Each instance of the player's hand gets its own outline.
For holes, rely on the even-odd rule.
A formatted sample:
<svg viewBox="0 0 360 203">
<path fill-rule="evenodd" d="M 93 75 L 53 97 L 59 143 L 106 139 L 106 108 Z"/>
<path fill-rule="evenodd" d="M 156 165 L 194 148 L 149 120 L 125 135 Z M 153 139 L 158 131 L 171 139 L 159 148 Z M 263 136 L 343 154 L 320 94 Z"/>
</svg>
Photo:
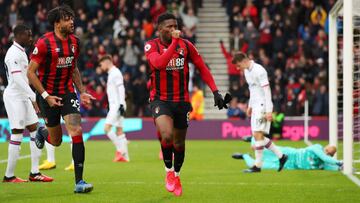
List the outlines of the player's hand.
<svg viewBox="0 0 360 203">
<path fill-rule="evenodd" d="M 251 117 L 252 112 L 252 108 L 250 107 L 248 107 L 246 113 L 247 117 Z"/>
<path fill-rule="evenodd" d="M 172 37 L 175 38 L 179 38 L 181 33 L 181 31 L 179 30 L 175 30 L 171 32 Z"/>
<path fill-rule="evenodd" d="M 46 100 L 50 107 L 63 106 L 62 102 L 61 104 L 62 98 L 56 96 L 50 95 L 46 97 Z"/>
<path fill-rule="evenodd" d="M 119 111 L 121 116 L 124 116 L 125 112 L 125 109 L 123 104 L 120 104 Z"/>
<path fill-rule="evenodd" d="M 268 121 L 272 121 L 273 119 L 272 112 L 267 112 L 265 115 L 265 119 Z"/>
<path fill-rule="evenodd" d="M 32 101 L 32 106 L 33 104 L 34 109 L 37 114 L 40 113 L 40 110 L 37 103 L 35 102 L 37 101 Z"/>
<path fill-rule="evenodd" d="M 91 102 L 92 100 L 96 100 L 96 98 L 89 94 L 84 92 L 85 93 L 81 93 L 80 96 L 81 103 L 88 108 L 92 107 L 91 106 Z"/>
<path fill-rule="evenodd" d="M 221 39 L 219 40 L 220 44 L 223 44 L 223 40 Z"/>
<path fill-rule="evenodd" d="M 223 109 L 224 108 L 224 104 L 225 104 L 224 100 L 222 96 L 219 92 L 218 90 L 213 92 L 214 98 L 214 106 L 217 106 L 219 110 Z"/>
</svg>

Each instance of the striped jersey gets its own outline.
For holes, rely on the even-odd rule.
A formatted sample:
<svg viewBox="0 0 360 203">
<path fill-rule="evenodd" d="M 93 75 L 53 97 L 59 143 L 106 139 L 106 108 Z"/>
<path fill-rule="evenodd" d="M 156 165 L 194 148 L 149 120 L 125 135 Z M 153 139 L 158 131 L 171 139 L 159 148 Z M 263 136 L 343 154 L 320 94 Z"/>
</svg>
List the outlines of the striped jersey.
<svg viewBox="0 0 360 203">
<path fill-rule="evenodd" d="M 156 38 L 147 42 L 144 47 L 145 54 L 151 69 L 150 82 L 151 80 L 150 91 L 150 101 L 157 100 L 176 102 L 189 102 L 189 93 L 188 89 L 189 79 L 189 61 L 193 62 L 196 68 L 198 68 L 202 77 L 212 90 L 213 91 L 218 90 L 210 73 L 198 52 L 192 43 L 184 39 L 172 39 L 172 43 L 169 45 L 164 44 L 159 38 Z"/>
<path fill-rule="evenodd" d="M 54 95 L 60 95 L 68 93 L 73 93 L 74 91 L 72 76 L 80 50 L 80 41 L 75 35 L 71 34 L 64 40 L 59 39 L 54 32 L 49 32 L 44 34 L 41 38 L 39 38 L 31 55 L 31 60 L 39 64 L 38 76 L 44 88 L 49 94 Z"/>
</svg>

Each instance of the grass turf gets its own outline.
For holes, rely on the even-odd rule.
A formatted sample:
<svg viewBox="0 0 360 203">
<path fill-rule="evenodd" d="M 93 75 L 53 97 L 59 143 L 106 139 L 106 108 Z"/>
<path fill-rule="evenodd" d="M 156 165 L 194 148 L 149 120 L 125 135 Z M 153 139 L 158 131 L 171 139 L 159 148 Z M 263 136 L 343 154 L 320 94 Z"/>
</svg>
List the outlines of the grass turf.
<svg viewBox="0 0 360 203">
<path fill-rule="evenodd" d="M 187 141 L 185 162 L 182 169 L 181 178 L 183 186 L 183 196 L 177 197 L 165 190 L 164 183 L 165 173 L 163 163 L 158 159 L 159 145 L 157 141 L 133 141 L 129 145 L 129 150 L 132 162 L 126 163 L 113 163 L 114 148 L 109 141 L 90 141 L 86 143 L 85 180 L 94 185 L 94 191 L 89 194 L 73 194 L 74 182 L 73 172 L 64 171 L 64 167 L 70 163 L 70 146 L 64 142 L 61 147 L 56 149 L 57 168 L 49 171 L 41 171 L 45 174 L 55 178 L 54 183 L 34 183 L 12 184 L 0 183 L 0 202 L 360 202 L 360 188 L 358 187 L 339 172 L 317 171 L 283 171 L 279 173 L 275 171 L 263 171 L 259 174 L 245 174 L 241 171 L 246 168 L 245 163 L 231 158 L 232 152 L 245 152 L 250 151 L 249 144 L 238 141 Z M 15 174 L 22 178 L 27 178 L 30 170 L 30 158 L 18 160 Z M 305 143 L 301 142 L 280 141 L 276 144 L 284 146 L 304 147 Z M 7 159 L 7 143 L 0 143 L 0 160 Z M 22 143 L 21 155 L 29 155 L 29 143 Z M 7 163 L 0 163 L 0 175 L 4 174 Z M 42 158 L 46 158 L 44 149 Z"/>
</svg>

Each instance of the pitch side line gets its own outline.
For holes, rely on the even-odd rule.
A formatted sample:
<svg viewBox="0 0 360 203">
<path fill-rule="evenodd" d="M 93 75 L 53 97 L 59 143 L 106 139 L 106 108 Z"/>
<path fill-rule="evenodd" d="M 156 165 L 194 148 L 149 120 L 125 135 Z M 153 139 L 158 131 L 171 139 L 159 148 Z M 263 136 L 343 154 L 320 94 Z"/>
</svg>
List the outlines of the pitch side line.
<svg viewBox="0 0 360 203">
<path fill-rule="evenodd" d="M 21 156 L 17 159 L 19 160 L 29 158 L 32 156 L 30 154 L 28 155 Z M 0 160 L 0 164 L 6 163 L 9 161 L 6 159 L 2 160 Z"/>
</svg>

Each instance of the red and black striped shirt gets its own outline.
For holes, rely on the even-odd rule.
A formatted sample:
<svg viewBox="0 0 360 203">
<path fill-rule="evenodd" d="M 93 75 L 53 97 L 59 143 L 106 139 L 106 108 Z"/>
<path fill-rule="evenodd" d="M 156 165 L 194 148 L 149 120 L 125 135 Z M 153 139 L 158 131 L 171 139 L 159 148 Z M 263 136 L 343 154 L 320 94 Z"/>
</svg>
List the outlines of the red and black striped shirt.
<svg viewBox="0 0 360 203">
<path fill-rule="evenodd" d="M 75 35 L 71 34 L 64 40 L 59 39 L 54 32 L 48 32 L 38 39 L 33 52 L 31 55 L 31 60 L 39 64 L 38 76 L 44 88 L 49 94 L 56 95 L 60 95 L 68 93 L 73 93 L 74 91 L 72 76 L 74 69 L 76 66 L 76 62 L 79 55 L 80 41 Z"/>
<path fill-rule="evenodd" d="M 212 91 L 216 91 L 217 89 L 213 78 L 198 52 L 192 43 L 184 39 L 172 39 L 172 43 L 169 45 L 164 44 L 159 38 L 157 38 L 147 42 L 144 47 L 145 53 L 149 64 L 151 68 L 151 74 L 150 78 L 151 80 L 150 101 L 157 100 L 176 102 L 184 101 L 189 102 L 189 93 L 188 89 L 189 79 L 189 68 L 188 64 L 190 60 L 194 63 L 195 67 L 200 70 L 202 79 L 205 81 Z"/>
</svg>

